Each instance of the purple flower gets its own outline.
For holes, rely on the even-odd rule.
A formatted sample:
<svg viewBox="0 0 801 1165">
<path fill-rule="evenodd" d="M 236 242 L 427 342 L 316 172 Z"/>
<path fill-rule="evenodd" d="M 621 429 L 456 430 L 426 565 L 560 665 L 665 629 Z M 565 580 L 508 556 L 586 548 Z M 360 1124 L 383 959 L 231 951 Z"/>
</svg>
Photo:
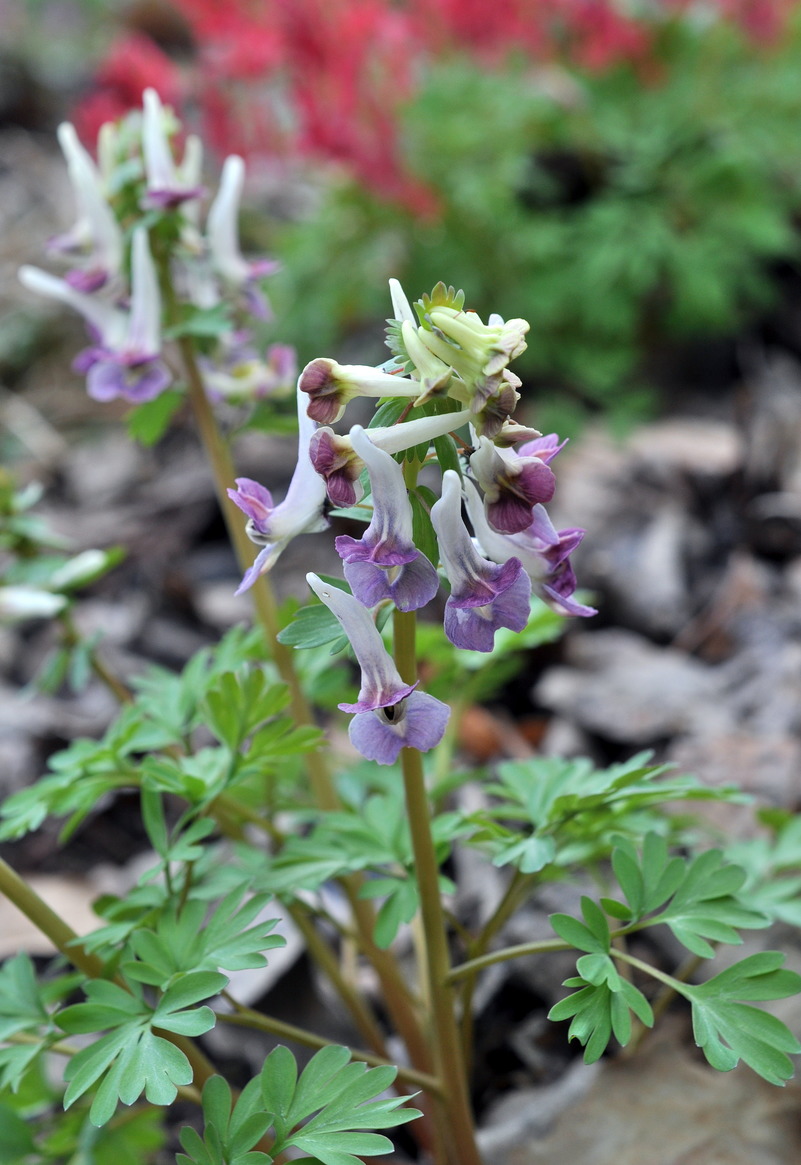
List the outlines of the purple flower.
<svg viewBox="0 0 801 1165">
<path fill-rule="evenodd" d="M 344 563 L 344 574 L 358 600 L 369 608 L 388 598 L 402 611 L 415 610 L 427 604 L 437 592 L 439 585 L 436 569 L 414 545 L 411 509 L 401 466 L 386 452 L 375 447 L 362 427 L 354 426 L 349 435 L 354 449 L 366 465 L 370 476 L 374 509 L 371 523 L 360 540 L 344 534 L 335 539 L 335 546 Z"/>
<path fill-rule="evenodd" d="M 555 487 L 555 476 L 544 460 L 537 456 L 521 456 L 511 449 L 497 448 L 486 436 L 477 437 L 478 447 L 470 458 L 470 466 L 484 493 L 485 510 L 490 525 L 499 532 L 513 534 L 526 530 L 531 523 L 533 506 L 551 500 Z"/>
<path fill-rule="evenodd" d="M 210 399 L 243 402 L 257 400 L 274 395 L 284 395 L 291 390 L 297 379 L 296 355 L 294 347 L 277 343 L 269 346 L 263 359 L 250 343 L 250 335 L 247 331 L 222 334 L 214 358 L 202 358 L 200 362 L 204 383 Z"/>
<path fill-rule="evenodd" d="M 533 439 L 528 440 L 517 449 L 518 455 L 522 457 L 535 456 L 548 465 L 567 444 L 567 438 L 560 443 L 558 434 L 552 433 L 545 435 L 540 435 Z"/>
<path fill-rule="evenodd" d="M 207 218 L 207 239 L 212 267 L 223 282 L 242 294 L 251 313 L 259 319 L 269 319 L 271 314 L 269 304 L 259 286 L 259 281 L 273 274 L 281 268 L 276 260 L 264 259 L 249 261 L 242 256 L 239 240 L 238 217 L 245 177 L 245 164 L 241 157 L 232 154 L 224 161 L 219 190 L 209 210 Z"/>
<path fill-rule="evenodd" d="M 495 562 L 506 563 L 513 558 L 519 559 L 532 581 L 535 590 L 550 606 L 561 614 L 577 616 L 590 616 L 597 613 L 595 608 L 581 604 L 572 597 L 576 586 L 576 579 L 568 557 L 583 539 L 584 530 L 572 528 L 556 532 L 543 506 L 535 506 L 532 512 L 532 521 L 527 530 L 513 535 L 502 534 L 492 529 L 487 520 L 483 504 L 476 488 L 470 481 L 465 481 L 465 493 L 468 512 L 476 539 L 484 552 Z"/>
<path fill-rule="evenodd" d="M 405 684 L 387 651 L 369 612 L 354 596 L 326 584 L 311 572 L 307 577 L 310 587 L 341 623 L 362 671 L 358 702 L 339 704 L 342 710 L 355 713 L 349 729 L 350 741 L 366 759 L 385 765 L 394 763 L 403 747 L 415 748 L 424 752 L 436 746 L 442 738 L 450 715 L 447 705 L 427 694 L 415 690 L 418 684 Z"/>
<path fill-rule="evenodd" d="M 79 217 L 70 231 L 49 240 L 48 249 L 68 254 L 79 253 L 85 260 L 81 267 L 70 271 L 66 278 L 67 282 L 78 290 L 90 293 L 105 285 L 119 275 L 123 256 L 122 232 L 115 216 L 105 196 L 102 177 L 90 155 L 81 144 L 72 124 L 64 122 L 58 128 L 58 138 L 67 163 L 69 177 L 74 193 Z"/>
<path fill-rule="evenodd" d="M 345 507 L 353 505 L 363 496 L 363 490 L 359 479 L 364 463 L 355 450 L 349 436 L 340 436 L 327 426 L 322 426 L 313 436 L 310 448 L 310 456 L 316 470 L 325 478 L 329 497 L 334 505 Z M 397 453 L 453 431 L 467 423 L 471 415 L 468 409 L 457 412 L 422 417 L 392 426 L 371 428 L 367 434 L 372 444 L 390 454 Z"/>
<path fill-rule="evenodd" d="M 341 417 L 349 400 L 357 396 L 376 398 L 387 397 L 419 397 L 422 388 L 418 381 L 386 373 L 379 368 L 355 365 L 341 365 L 329 358 L 317 358 L 306 365 L 301 374 L 299 383 L 301 390 L 309 395 L 308 410 L 309 416 L 323 425 L 331 425 Z"/>
<path fill-rule="evenodd" d="M 202 158 L 199 140 L 195 138 L 188 139 L 183 164 L 180 168 L 175 165 L 165 124 L 165 112 L 156 89 L 148 88 L 143 92 L 142 148 L 144 159 L 146 182 L 146 192 L 141 203 L 148 208 L 171 209 L 183 203 L 196 200 L 204 193 L 200 181 L 200 170 Z"/>
<path fill-rule="evenodd" d="M 136 404 L 156 398 L 171 382 L 172 376 L 161 357 L 161 301 L 157 274 L 150 250 L 146 227 L 137 227 L 132 240 L 130 307 L 126 310 L 73 288 L 68 282 L 33 267 L 23 266 L 18 275 L 27 288 L 67 304 L 84 316 L 97 342 L 77 356 L 74 367 L 87 374 L 87 388 L 90 396 L 103 402 L 120 397 Z"/>
<path fill-rule="evenodd" d="M 236 479 L 237 490 L 228 489 L 229 498 L 248 516 L 247 533 L 253 542 L 263 547 L 250 569 L 246 572 L 236 593 L 240 594 L 249 589 L 260 575 L 270 570 L 287 544 L 298 534 L 320 532 L 329 525 L 325 513 L 326 492 L 323 480 L 315 471 L 309 458 L 309 443 L 315 428 L 314 422 L 306 416 L 305 399 L 298 390 L 297 395 L 299 429 L 298 460 L 284 500 L 275 507 L 269 490 L 250 479 L 244 478 Z"/>
<path fill-rule="evenodd" d="M 431 509 L 431 519 L 438 537 L 441 560 L 451 586 L 451 593 L 446 604 L 444 626 L 447 637 L 457 647 L 487 652 L 493 650 L 495 633 L 502 626 L 520 633 L 525 627 L 530 613 L 531 581 L 517 558 L 511 557 L 502 565 L 491 562 L 479 555 L 461 517 L 461 487 L 459 475 L 452 469 L 443 474 L 442 496 Z"/>
</svg>

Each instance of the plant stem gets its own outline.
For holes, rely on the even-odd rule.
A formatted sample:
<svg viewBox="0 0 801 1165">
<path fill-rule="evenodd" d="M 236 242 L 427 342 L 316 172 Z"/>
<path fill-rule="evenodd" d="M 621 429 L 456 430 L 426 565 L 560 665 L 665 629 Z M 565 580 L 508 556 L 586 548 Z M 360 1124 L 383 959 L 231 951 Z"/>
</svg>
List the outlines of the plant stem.
<svg viewBox="0 0 801 1165">
<path fill-rule="evenodd" d="M 546 952 L 568 950 L 572 949 L 572 945 L 557 939 L 527 943 L 499 949 L 475 959 L 470 960 L 456 966 L 449 971 L 448 980 L 452 983 L 494 964 L 531 954 Z"/>
<path fill-rule="evenodd" d="M 219 1022 L 260 1030 L 308 1047 L 319 1049 L 333 1045 L 335 1041 L 329 1040 L 312 1032 L 254 1010 L 236 1001 L 226 991 L 222 994 L 235 1009 L 234 1013 L 216 1013 Z M 441 1088 L 435 1076 L 405 1067 L 397 1067 L 398 1079 L 432 1093 L 437 1093 Z M 388 1058 L 362 1050 L 349 1048 L 352 1059 L 364 1062 L 372 1066 L 395 1066 Z"/>
<path fill-rule="evenodd" d="M 435 1067 L 442 1086 L 441 1112 L 444 1116 L 443 1132 L 449 1148 L 452 1165 L 481 1165 L 473 1131 L 474 1124 L 454 1007 L 454 994 L 448 982 L 450 966 L 446 925 L 439 887 L 439 868 L 432 836 L 428 800 L 420 751 L 408 747 L 400 750 L 408 818 L 412 840 L 425 940 L 426 975 L 433 1030 Z M 416 622 L 414 613 L 396 611 L 394 615 L 395 657 L 400 675 L 407 684 L 417 681 L 415 638 Z"/>
<path fill-rule="evenodd" d="M 96 649 L 92 649 L 89 656 L 91 668 L 95 675 L 108 689 L 120 704 L 126 704 L 131 702 L 133 698 L 131 692 L 121 680 L 111 672 L 99 655 Z M 61 613 L 60 620 L 64 633 L 64 638 L 66 646 L 71 648 L 77 646 L 81 640 L 81 636 L 74 622 L 71 612 L 68 610 Z"/>
</svg>

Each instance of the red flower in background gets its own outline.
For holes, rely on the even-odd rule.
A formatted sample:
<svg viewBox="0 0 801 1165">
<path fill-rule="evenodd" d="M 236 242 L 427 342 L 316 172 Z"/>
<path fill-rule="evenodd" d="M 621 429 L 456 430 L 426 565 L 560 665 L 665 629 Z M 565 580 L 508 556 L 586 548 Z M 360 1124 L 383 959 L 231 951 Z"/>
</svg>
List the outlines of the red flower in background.
<svg viewBox="0 0 801 1165">
<path fill-rule="evenodd" d="M 227 0 L 173 0 L 173 7 L 187 23 L 194 45 L 194 60 L 183 77 L 177 66 L 147 37 L 134 33 L 117 42 L 95 76 L 96 89 L 80 106 L 75 119 L 84 141 L 93 140 L 101 123 L 140 106 L 143 88 L 154 86 L 164 102 L 179 108 L 182 91 L 200 111 L 203 138 L 221 155 L 237 153 L 249 159 L 310 155 L 342 165 L 359 181 L 384 196 L 424 215 L 436 211 L 436 196 L 405 168 L 398 143 L 398 108 L 412 94 L 428 60 L 452 52 L 467 52 L 481 62 L 496 64 L 511 55 L 525 54 L 536 62 L 558 61 L 598 72 L 625 61 L 645 65 L 660 16 L 639 19 L 626 15 L 614 0 L 396 0 Z M 719 15 L 736 23 L 755 41 L 774 39 L 797 0 L 714 0 Z M 694 7 L 696 0 L 662 0 L 661 18 L 677 16 Z"/>
<path fill-rule="evenodd" d="M 177 108 L 180 104 L 182 85 L 181 73 L 175 63 L 148 37 L 139 33 L 130 33 L 116 42 L 94 76 L 92 92 L 80 103 L 72 118 L 78 133 L 86 145 L 94 148 L 100 127 L 105 122 L 118 119 L 130 111 L 141 107 L 143 90 L 149 87 L 156 89 L 164 103 Z"/>
</svg>

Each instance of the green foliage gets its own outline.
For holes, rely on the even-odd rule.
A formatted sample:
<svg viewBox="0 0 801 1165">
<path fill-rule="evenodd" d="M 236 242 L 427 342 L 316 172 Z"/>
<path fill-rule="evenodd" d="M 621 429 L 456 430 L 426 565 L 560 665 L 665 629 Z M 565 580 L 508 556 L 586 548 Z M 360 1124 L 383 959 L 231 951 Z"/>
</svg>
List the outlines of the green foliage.
<svg viewBox="0 0 801 1165">
<path fill-rule="evenodd" d="M 311 335 L 318 348 L 334 345 L 352 321 L 385 316 L 385 279 L 397 275 L 412 297 L 447 271 L 456 285 L 471 288 L 469 308 L 529 319 L 528 350 L 519 363 L 532 388 L 542 387 L 533 419 L 541 429 L 571 429 L 588 410 L 601 409 L 614 420 L 630 420 L 654 407 L 646 369 L 653 352 L 677 338 L 731 332 L 770 302 L 769 263 L 799 253 L 795 218 L 801 195 L 801 152 L 797 131 L 801 102 L 794 82 L 801 32 L 796 28 L 767 54 L 718 23 L 701 27 L 686 22 L 656 43 L 650 78 L 624 64 L 604 71 L 561 74 L 558 93 L 533 79 L 524 61 L 478 71 L 471 60 L 450 57 L 428 62 L 416 94 L 401 113 L 402 161 L 432 191 L 440 210 L 428 218 L 389 204 L 357 183 L 340 182 L 315 218 L 290 228 L 277 238 L 287 273 L 277 280 L 276 299 L 302 355 Z M 319 256 L 324 250 L 327 270 L 321 275 Z"/>
<path fill-rule="evenodd" d="M 17 1093 L 28 1070 L 44 1049 L 56 1042 L 60 1035 L 53 1026 L 50 1013 L 53 1005 L 68 995 L 81 979 L 76 975 L 62 975 L 43 985 L 39 984 L 32 961 L 27 954 L 21 953 L 6 961 L 0 970 L 0 1042 L 23 1035 L 27 1041 L 0 1048 L 0 1090 L 7 1089 Z"/>
<path fill-rule="evenodd" d="M 623 832 L 638 837 L 648 828 L 670 829 L 671 823 L 659 809 L 667 803 L 725 798 L 739 798 L 736 789 L 710 790 L 688 775 L 668 775 L 671 766 L 649 764 L 650 753 L 643 752 L 624 762 L 600 771 L 586 757 L 569 760 L 541 756 L 524 761 L 507 761 L 498 767 L 497 780 L 487 786 L 494 799 L 492 806 L 469 816 L 475 830 L 473 841 L 489 851 L 496 865 L 513 864 L 524 873 L 536 873 L 551 864 L 561 867 L 578 866 L 608 855 L 615 834 Z"/>
<path fill-rule="evenodd" d="M 204 648 L 193 657 L 179 675 L 154 667 L 135 680 L 136 699 L 122 710 L 100 741 L 79 739 L 48 761 L 52 772 L 36 784 L 13 795 L 1 807 L 0 839 L 18 837 L 39 826 L 48 815 L 68 817 L 62 836 L 69 836 L 104 795 L 126 787 L 180 795 L 197 811 L 204 811 L 223 793 L 234 788 L 246 799 L 249 785 L 319 744 L 320 733 L 312 727 L 295 727 L 289 716 L 281 715 L 287 704 L 286 686 L 272 681 L 269 667 L 250 663 L 262 650 L 259 634 L 235 627 L 213 650 Z M 195 739 L 209 731 L 217 738 L 217 746 L 195 748 Z"/>
<path fill-rule="evenodd" d="M 795 994 L 801 989 L 801 975 L 780 968 L 785 959 L 783 953 L 770 951 L 753 955 L 733 965 L 699 986 L 684 985 L 678 990 L 691 1001 L 696 1042 L 712 1066 L 722 1071 L 731 1070 L 741 1059 L 771 1084 L 782 1085 L 793 1075 L 793 1066 L 787 1053 L 801 1053 L 801 1044 L 778 1018 L 742 1000 L 765 1002 Z"/>
<path fill-rule="evenodd" d="M 266 904 L 268 896 L 255 896 L 241 906 L 242 890 L 238 888 L 220 902 L 210 917 L 206 919 L 207 905 L 201 900 L 190 900 L 181 910 L 173 903 L 161 914 L 154 929 L 139 928 L 132 934 L 130 946 L 137 959 L 121 964 L 121 971 L 128 979 L 165 989 L 176 976 L 198 970 L 210 971 L 219 968 L 235 970 L 265 966 L 267 961 L 262 952 L 284 946 L 285 938 L 270 933 L 279 920 L 273 919 L 250 925 Z"/>
<path fill-rule="evenodd" d="M 744 870 L 726 861 L 718 850 L 708 850 L 691 859 L 670 855 L 664 838 L 652 833 L 647 835 L 639 854 L 628 839 L 621 839 L 612 856 L 612 867 L 627 901 L 603 898 L 600 905 L 587 897 L 581 899 L 582 920 L 561 913 L 550 916 L 555 933 L 583 953 L 577 961 L 578 975 L 565 981 L 565 986 L 577 989 L 550 1009 L 549 1019 L 571 1021 L 568 1035 L 585 1045 L 585 1060 L 590 1063 L 601 1057 L 613 1035 L 624 1046 L 632 1034 L 631 1013 L 645 1026 L 653 1026 L 653 1013 L 645 996 L 614 964 L 622 959 L 654 977 L 690 1001 L 696 1042 L 713 1068 L 729 1070 L 742 1060 L 772 1084 L 783 1084 L 793 1072 L 788 1053 L 801 1051 L 801 1045 L 778 1018 L 742 1001 L 770 1002 L 801 991 L 801 975 L 780 968 L 785 956 L 773 951 L 747 957 L 699 985 L 688 984 L 631 957 L 614 945 L 607 916 L 623 922 L 619 935 L 664 923 L 693 954 L 710 959 L 715 953 L 707 939 L 736 945 L 742 941 L 738 928 L 766 926 L 770 920 L 745 906 L 735 897 L 745 880 Z"/>
<path fill-rule="evenodd" d="M 179 1086 L 192 1083 L 193 1072 L 187 1056 L 173 1043 L 156 1033 L 157 1029 L 185 1036 L 197 1036 L 209 1030 L 215 1023 L 215 1015 L 208 1006 L 193 1006 L 219 991 L 229 980 L 218 972 L 197 972 L 181 976 L 163 993 L 155 1006 L 150 1006 L 134 985 L 128 990 L 114 982 L 93 979 L 84 988 L 89 1001 L 65 1008 L 57 1015 L 57 1023 L 67 1034 L 90 1033 L 109 1029 L 107 1033 L 72 1058 L 64 1073 L 68 1085 L 63 1104 L 67 1108 L 93 1086 L 98 1085 L 90 1110 L 90 1120 L 98 1126 L 106 1124 L 114 1114 L 119 1100 L 130 1106 L 143 1092 L 150 1103 L 160 1105 L 172 1104 Z"/>
<path fill-rule="evenodd" d="M 626 898 L 626 905 L 610 898 L 603 900 L 604 909 L 628 925 L 641 922 L 647 915 L 650 925 L 665 923 L 681 943 L 694 954 L 706 958 L 712 957 L 715 951 L 708 940 L 733 944 L 742 943 L 739 928 L 757 928 L 767 925 L 769 918 L 743 905 L 736 895 L 745 882 L 745 871 L 725 859 L 721 851 L 713 849 L 702 852 L 690 860 L 669 856 L 666 840 L 653 833 L 645 837 L 641 858 L 629 839 L 620 839 L 612 860 L 613 869 Z"/>
<path fill-rule="evenodd" d="M 368 1069 L 363 1063 L 351 1062 L 348 1048 L 331 1046 L 316 1053 L 299 1077 L 294 1056 L 281 1046 L 268 1055 L 260 1075 L 248 1084 L 232 1108 L 230 1087 L 219 1077 L 211 1078 L 203 1091 L 204 1137 L 185 1127 L 180 1136 L 185 1153 L 177 1156 L 178 1165 L 266 1165 L 292 1146 L 322 1165 L 359 1165 L 359 1156 L 379 1155 L 392 1150 L 391 1141 L 380 1135 L 362 1130 L 397 1126 L 421 1115 L 415 1109 L 403 1107 L 405 1098 L 375 1099 L 392 1084 L 397 1071 L 390 1067 Z M 253 1148 L 270 1128 L 273 1132 L 272 1156 Z"/>
<path fill-rule="evenodd" d="M 153 400 L 135 406 L 128 412 L 126 420 L 129 437 L 146 447 L 154 446 L 165 435 L 170 423 L 185 399 L 183 393 L 173 389 L 162 393 Z"/>
</svg>

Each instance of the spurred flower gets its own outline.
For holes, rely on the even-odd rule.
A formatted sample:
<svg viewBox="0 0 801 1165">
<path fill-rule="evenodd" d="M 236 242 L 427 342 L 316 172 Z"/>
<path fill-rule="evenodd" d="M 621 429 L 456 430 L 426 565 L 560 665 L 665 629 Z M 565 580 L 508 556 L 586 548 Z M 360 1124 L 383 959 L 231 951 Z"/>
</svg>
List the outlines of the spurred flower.
<svg viewBox="0 0 801 1165">
<path fill-rule="evenodd" d="M 438 537 L 441 560 L 451 587 L 451 593 L 446 603 L 444 627 L 447 636 L 456 647 L 487 652 L 493 650 L 495 633 L 501 626 L 519 632 L 526 627 L 530 611 L 531 581 L 517 558 L 512 557 L 502 564 L 491 562 L 479 554 L 462 519 L 461 510 L 462 495 L 459 474 L 449 469 L 443 476 L 442 495 L 431 509 L 431 519 Z"/>
<path fill-rule="evenodd" d="M 50 239 L 48 245 L 49 249 L 69 254 L 79 254 L 83 260 L 82 266 L 67 273 L 67 282 L 78 290 L 92 292 L 105 285 L 119 275 L 123 257 L 123 241 L 122 232 L 105 195 L 103 179 L 94 161 L 80 142 L 74 127 L 65 121 L 58 128 L 58 138 L 67 163 L 69 177 L 74 193 L 78 215 L 77 221 L 68 232 Z"/>
<path fill-rule="evenodd" d="M 386 452 L 375 447 L 363 428 L 354 425 L 350 435 L 353 448 L 366 465 L 369 473 L 374 507 L 372 519 L 361 540 L 345 535 L 335 538 L 335 546 L 344 562 L 344 574 L 355 596 L 368 608 L 383 600 L 391 600 L 399 610 L 410 611 L 425 606 L 437 593 L 439 582 L 436 569 L 414 544 L 411 508 L 401 466 Z"/>
<path fill-rule="evenodd" d="M 157 397 L 171 382 L 172 376 L 161 358 L 161 300 L 157 275 L 149 244 L 146 227 L 137 227 L 132 240 L 130 307 L 126 310 L 78 290 L 65 281 L 33 267 L 25 266 L 20 269 L 19 276 L 24 285 L 33 291 L 61 301 L 84 315 L 97 342 L 77 356 L 73 367 L 87 374 L 87 390 L 93 399 L 107 401 L 120 397 L 137 404 Z"/>
<path fill-rule="evenodd" d="M 280 263 L 266 258 L 248 261 L 242 256 L 239 239 L 238 218 L 245 176 L 245 164 L 241 157 L 232 154 L 224 163 L 218 192 L 208 212 L 206 230 L 211 266 L 223 282 L 243 295 L 249 310 L 258 318 L 265 319 L 270 317 L 269 304 L 258 282 L 280 270 Z"/>
<path fill-rule="evenodd" d="M 340 436 L 327 426 L 321 426 L 313 436 L 310 448 L 311 459 L 317 471 L 325 478 L 329 497 L 334 505 L 345 507 L 353 505 L 362 497 L 363 491 L 359 478 L 365 464 L 354 448 L 349 435 Z M 468 409 L 455 412 L 421 417 L 399 424 L 368 429 L 368 435 L 372 444 L 390 454 L 394 454 L 427 442 L 459 428 L 468 422 L 471 415 Z"/>
<path fill-rule="evenodd" d="M 531 524 L 533 506 L 551 501 L 555 487 L 555 477 L 551 469 L 538 456 L 520 456 L 515 450 L 496 447 L 487 437 L 476 437 L 476 451 L 470 457 L 470 467 L 484 494 L 485 509 L 489 523 L 495 530 L 510 534 L 521 532 Z"/>
<path fill-rule="evenodd" d="M 418 398 L 422 389 L 418 381 L 397 375 L 392 375 L 372 366 L 342 365 L 330 358 L 318 358 L 311 361 L 302 371 L 299 382 L 301 390 L 309 395 L 308 410 L 309 416 L 323 425 L 331 425 L 341 417 L 349 400 L 359 396 L 374 398 L 389 397 L 405 397 Z"/>
<path fill-rule="evenodd" d="M 249 332 L 234 332 L 221 336 L 213 358 L 203 358 L 199 361 L 207 393 L 212 400 L 228 400 L 237 403 L 257 400 L 274 395 L 287 395 L 297 380 L 297 365 L 295 349 L 291 345 L 277 344 L 270 345 L 263 358 L 251 343 Z"/>
<path fill-rule="evenodd" d="M 595 608 L 581 604 L 572 597 L 576 586 L 576 580 L 569 558 L 584 536 L 584 530 L 572 528 L 557 532 L 542 505 L 535 506 L 532 512 L 532 521 L 527 530 L 513 535 L 502 534 L 492 529 L 487 520 L 483 503 L 475 486 L 468 480 L 464 484 L 467 507 L 476 539 L 485 553 L 495 562 L 506 563 L 512 558 L 518 558 L 531 579 L 534 589 L 547 604 L 563 615 L 590 616 L 597 613 Z"/>
<path fill-rule="evenodd" d="M 159 95 L 155 89 L 147 88 L 143 94 L 142 145 L 145 166 L 146 190 L 143 199 L 143 206 L 161 209 L 169 209 L 199 198 L 204 191 L 200 181 L 200 167 L 202 158 L 199 139 L 188 139 L 182 166 L 177 166 L 174 160 L 165 122 L 166 114 Z"/>
<path fill-rule="evenodd" d="M 353 704 L 341 703 L 339 708 L 355 714 L 348 730 L 352 743 L 365 758 L 381 764 L 393 764 L 404 746 L 426 751 L 436 746 L 442 738 L 450 715 L 449 707 L 434 697 L 416 690 L 417 684 L 405 684 L 385 647 L 369 611 L 354 596 L 324 583 L 316 574 L 306 575 L 309 586 L 340 622 L 361 668 L 361 684 L 358 701 Z"/>
<path fill-rule="evenodd" d="M 298 389 L 297 396 L 299 432 L 297 464 L 284 500 L 275 506 L 270 491 L 250 479 L 242 478 L 236 479 L 237 490 L 228 488 L 229 497 L 248 516 L 247 533 L 251 540 L 262 548 L 253 565 L 245 574 L 236 593 L 240 594 L 252 586 L 258 577 L 271 569 L 288 543 L 298 534 L 320 532 L 329 525 L 325 513 L 326 493 L 324 481 L 315 471 L 309 458 L 309 442 L 316 426 L 306 415 L 304 397 Z"/>
</svg>

